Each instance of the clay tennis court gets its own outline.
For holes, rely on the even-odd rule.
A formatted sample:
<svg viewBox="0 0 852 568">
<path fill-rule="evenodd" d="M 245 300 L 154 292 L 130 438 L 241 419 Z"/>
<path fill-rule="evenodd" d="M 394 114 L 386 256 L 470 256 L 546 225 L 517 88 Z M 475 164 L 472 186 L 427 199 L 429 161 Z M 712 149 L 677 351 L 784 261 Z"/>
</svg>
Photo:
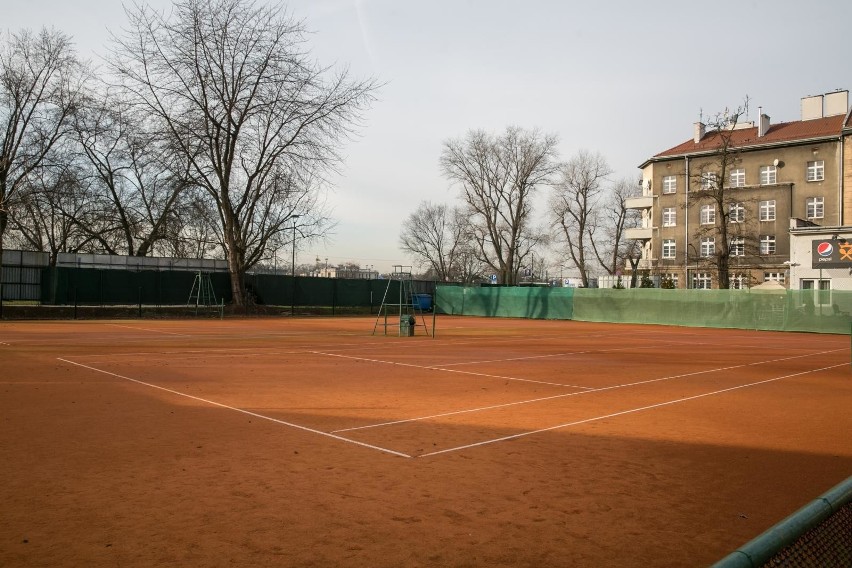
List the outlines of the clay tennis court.
<svg viewBox="0 0 852 568">
<path fill-rule="evenodd" d="M 0 322 L 0 566 L 707 566 L 848 477 L 852 471 L 850 341 L 849 336 L 438 316 L 435 337 L 372 334 L 375 318 L 321 318 L 27 322 Z"/>
</svg>

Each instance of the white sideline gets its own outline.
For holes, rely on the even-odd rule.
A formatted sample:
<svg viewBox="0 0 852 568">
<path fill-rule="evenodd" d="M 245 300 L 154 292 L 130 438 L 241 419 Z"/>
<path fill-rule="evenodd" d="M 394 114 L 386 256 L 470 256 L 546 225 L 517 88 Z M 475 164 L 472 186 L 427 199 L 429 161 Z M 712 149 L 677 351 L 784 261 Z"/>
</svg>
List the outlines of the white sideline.
<svg viewBox="0 0 852 568">
<path fill-rule="evenodd" d="M 848 362 L 810 370 L 774 378 L 736 386 L 705 393 L 623 411 L 601 416 L 586 419 L 521 433 L 503 437 L 431 452 L 415 456 L 420 458 L 437 455 L 519 438 L 535 434 L 606 419 L 683 402 L 745 388 L 793 377 L 831 369 L 848 365 Z"/>
<path fill-rule="evenodd" d="M 704 370 L 635 382 L 584 390 L 579 392 L 573 392 L 483 407 L 448 412 L 432 415 L 386 422 L 336 430 L 332 432 L 345 432 L 426 420 L 454 415 L 477 412 L 556 399 L 596 393 L 617 389 L 641 385 L 721 371 L 726 371 L 751 366 L 819 355 L 845 350 L 845 348 L 802 355 L 798 355 L 719 368 Z M 424 367 L 428 369 L 444 370 L 439 367 Z M 451 369 L 445 369 L 451 372 L 458 372 Z"/>
<path fill-rule="evenodd" d="M 191 399 L 258 418 L 267 420 L 293 428 L 345 442 L 406 458 L 411 458 L 412 456 L 389 449 L 349 439 L 331 433 L 325 432 L 242 409 L 192 395 L 146 382 L 66 359 L 56 358 L 66 363 L 108 375 L 173 394 Z"/>
</svg>

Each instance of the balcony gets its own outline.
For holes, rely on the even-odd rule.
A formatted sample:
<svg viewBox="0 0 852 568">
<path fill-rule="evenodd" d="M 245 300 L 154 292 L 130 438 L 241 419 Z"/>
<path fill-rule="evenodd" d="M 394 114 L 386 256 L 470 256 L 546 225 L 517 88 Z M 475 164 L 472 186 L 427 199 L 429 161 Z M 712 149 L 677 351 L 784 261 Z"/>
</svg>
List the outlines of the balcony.
<svg viewBox="0 0 852 568">
<path fill-rule="evenodd" d="M 645 209 L 653 207 L 653 196 L 643 196 L 641 197 L 634 197 L 625 199 L 625 207 L 629 209 Z"/>
<path fill-rule="evenodd" d="M 628 239 L 647 240 L 652 238 L 653 228 L 629 228 L 625 230 L 625 237 Z"/>
</svg>

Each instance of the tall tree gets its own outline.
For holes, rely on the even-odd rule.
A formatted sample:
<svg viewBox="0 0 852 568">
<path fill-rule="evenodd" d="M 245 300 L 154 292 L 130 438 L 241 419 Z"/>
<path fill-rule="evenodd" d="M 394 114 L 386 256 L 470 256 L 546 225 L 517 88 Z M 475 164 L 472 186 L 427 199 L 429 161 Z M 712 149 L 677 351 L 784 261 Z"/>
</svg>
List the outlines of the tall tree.
<svg viewBox="0 0 852 568">
<path fill-rule="evenodd" d="M 219 235 L 229 264 L 234 304 L 244 305 L 244 272 L 267 255 L 267 247 L 277 247 L 276 239 L 284 239 L 295 218 L 308 235 L 323 221 L 312 207 L 323 173 L 340 162 L 338 148 L 372 100 L 374 80 L 353 81 L 345 70 L 335 74 L 313 62 L 303 47 L 305 31 L 302 24 L 287 17 L 281 4 L 257 5 L 249 0 L 178 0 L 168 17 L 142 5 L 128 10 L 129 30 L 115 42 L 112 64 L 129 99 L 158 121 L 163 132 L 168 133 L 175 148 L 190 163 L 189 179 L 204 190 L 217 207 Z"/>
<path fill-rule="evenodd" d="M 468 217 L 470 234 L 480 260 L 497 274 L 500 282 L 507 285 L 517 284 L 519 268 L 523 259 L 538 244 L 546 240 L 546 235 L 531 226 L 532 196 L 536 189 L 549 182 L 557 167 L 557 136 L 509 126 L 502 135 L 497 136 L 481 131 L 470 131 L 464 139 L 445 141 L 440 163 L 445 176 L 461 187 L 461 195 Z"/>
<path fill-rule="evenodd" d="M 582 150 L 561 166 L 559 178 L 555 184 L 550 200 L 550 218 L 556 228 L 556 239 L 564 248 L 564 254 L 579 271 L 583 286 L 588 287 L 589 283 L 590 264 L 594 258 L 591 246 L 597 236 L 599 220 L 597 209 L 607 176 L 611 175 L 611 170 L 603 155 Z"/>
<path fill-rule="evenodd" d="M 0 162 L 0 256 L 3 249 L 3 239 L 12 209 L 29 176 L 44 163 L 46 158 L 67 132 L 71 115 L 79 107 L 87 75 L 86 67 L 77 59 L 70 37 L 58 31 L 45 29 L 37 33 L 26 30 L 8 35 L 0 48 Z"/>
<path fill-rule="evenodd" d="M 107 92 L 101 96 L 93 95 L 86 107 L 74 117 L 74 133 L 80 156 L 89 174 L 84 181 L 87 185 L 95 207 L 100 213 L 94 223 L 81 223 L 81 228 L 108 253 L 145 256 L 151 253 L 158 242 L 167 236 L 167 226 L 175 222 L 177 210 L 184 204 L 185 189 L 190 185 L 187 179 L 187 161 L 174 152 L 167 141 L 152 131 L 150 123 L 133 111 L 126 102 Z"/>
<path fill-rule="evenodd" d="M 740 225 L 730 223 L 732 206 L 744 202 L 743 192 L 730 183 L 730 178 L 739 159 L 739 150 L 734 142 L 734 134 L 738 127 L 740 118 L 748 113 L 748 97 L 744 103 L 732 111 L 728 109 L 716 114 L 705 126 L 706 131 L 701 140 L 713 154 L 705 160 L 696 162 L 692 186 L 698 190 L 690 193 L 689 208 L 695 210 L 704 207 L 711 208 L 704 215 L 712 215 L 713 221 L 701 219 L 693 236 L 700 241 L 698 247 L 693 247 L 693 260 L 699 264 L 709 264 L 717 274 L 719 289 L 730 288 L 731 280 L 730 260 L 736 247 L 746 247 L 745 237 L 739 236 Z M 734 245 L 733 238 L 743 239 Z M 749 242 L 749 248 L 755 248 Z"/>
<path fill-rule="evenodd" d="M 621 179 L 612 184 L 608 189 L 604 204 L 600 211 L 599 235 L 590 234 L 590 243 L 596 259 L 607 274 L 614 275 L 620 272 L 630 260 L 637 256 L 639 245 L 638 241 L 624 238 L 626 229 L 637 226 L 640 219 L 639 211 L 626 208 L 626 200 L 636 194 L 636 184 L 628 179 Z"/>
<path fill-rule="evenodd" d="M 458 280 L 461 276 L 462 256 L 465 243 L 463 238 L 465 234 L 464 217 L 459 210 L 450 208 L 446 205 L 423 201 L 418 207 L 404 222 L 400 236 L 400 248 L 414 256 L 420 267 L 426 267 L 432 278 L 442 281 Z"/>
</svg>

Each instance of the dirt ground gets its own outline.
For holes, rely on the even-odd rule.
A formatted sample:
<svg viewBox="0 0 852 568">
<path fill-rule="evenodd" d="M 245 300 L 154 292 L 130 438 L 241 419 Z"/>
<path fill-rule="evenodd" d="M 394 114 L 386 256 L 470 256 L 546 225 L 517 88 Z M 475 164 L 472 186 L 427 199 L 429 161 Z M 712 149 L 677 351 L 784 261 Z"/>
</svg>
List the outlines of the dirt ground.
<svg viewBox="0 0 852 568">
<path fill-rule="evenodd" d="M 708 566 L 852 474 L 852 382 L 848 336 L 449 317 L 441 316 L 433 339 L 418 329 L 415 337 L 375 334 L 372 317 L 137 321 L 0 322 L 0 566 L 344 566 L 363 567 L 430 566 Z"/>
</svg>

